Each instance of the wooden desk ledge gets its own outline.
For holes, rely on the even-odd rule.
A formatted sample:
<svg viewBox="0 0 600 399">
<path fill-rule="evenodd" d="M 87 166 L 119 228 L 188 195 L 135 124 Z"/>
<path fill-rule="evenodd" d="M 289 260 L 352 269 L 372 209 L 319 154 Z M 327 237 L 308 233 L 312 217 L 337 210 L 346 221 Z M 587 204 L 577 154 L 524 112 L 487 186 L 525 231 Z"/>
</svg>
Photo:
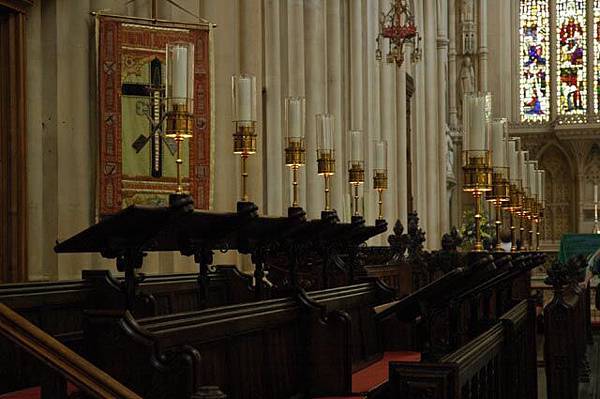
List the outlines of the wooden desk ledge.
<svg viewBox="0 0 600 399">
<path fill-rule="evenodd" d="M 353 373 L 352 378 L 352 392 L 360 395 L 364 395 L 376 389 L 388 381 L 389 369 L 389 362 L 393 361 L 408 362 L 421 362 L 421 356 L 420 352 L 402 351 L 400 352 L 384 352 L 383 358 L 379 361 L 357 372 Z"/>
</svg>

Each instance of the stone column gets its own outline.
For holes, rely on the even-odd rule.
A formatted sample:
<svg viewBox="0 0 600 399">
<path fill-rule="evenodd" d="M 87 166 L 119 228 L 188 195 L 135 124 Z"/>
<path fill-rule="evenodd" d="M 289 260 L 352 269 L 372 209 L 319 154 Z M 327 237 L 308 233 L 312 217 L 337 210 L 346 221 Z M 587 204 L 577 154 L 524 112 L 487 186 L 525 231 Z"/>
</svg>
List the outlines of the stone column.
<svg viewBox="0 0 600 399">
<path fill-rule="evenodd" d="M 324 2 L 320 0 L 304 0 L 304 35 L 305 65 L 306 111 L 307 115 L 312 115 L 313 123 L 307 125 L 307 134 L 305 139 L 306 147 L 306 188 L 307 204 L 306 208 L 308 216 L 312 218 L 319 218 L 324 203 L 323 178 L 317 175 L 316 146 L 316 139 L 314 115 L 327 112 L 325 101 L 327 93 L 325 46 L 325 25 Z M 342 167 L 343 154 L 336 154 L 337 163 L 336 168 L 339 174 Z M 338 126 L 343 115 L 335 115 L 335 122 Z"/>
<path fill-rule="evenodd" d="M 262 0 L 238 0 L 238 21 L 239 30 L 238 34 L 239 52 L 239 73 L 247 73 L 256 76 L 257 104 L 257 154 L 248 158 L 249 183 L 248 190 L 250 199 L 263 211 L 263 180 L 262 171 L 263 159 L 268 158 L 263 143 L 265 130 L 263 120 L 263 65 L 262 49 L 263 37 L 261 28 L 263 23 L 262 18 Z M 270 190 L 281 191 L 281 184 L 270 188 Z"/>
<path fill-rule="evenodd" d="M 217 2 L 213 1 L 205 1 L 201 8 L 201 16 L 218 25 L 214 32 L 213 62 L 215 66 L 213 80 L 215 118 L 214 147 L 214 189 L 213 208 L 217 211 L 230 211 L 234 209 L 239 198 L 240 173 L 239 162 L 239 156 L 234 156 L 232 139 L 233 127 L 231 119 L 231 75 L 238 73 L 239 57 L 238 47 L 239 30 L 237 4 L 236 0 L 222 0 Z M 217 252 L 214 260 L 214 264 L 238 264 L 238 257 L 231 251 L 225 254 Z M 217 43 L 228 43 L 228 45 L 217 45 Z M 251 185 L 255 182 L 253 175 Z"/>
<path fill-rule="evenodd" d="M 265 61 L 264 65 L 265 75 L 265 101 L 264 105 L 265 111 L 264 141 L 265 145 L 266 168 L 264 172 L 266 192 L 264 212 L 270 215 L 282 215 L 290 204 L 284 202 L 284 190 L 288 190 L 288 186 L 284 186 L 284 168 L 283 149 L 286 143 L 283 137 L 284 133 L 283 114 L 284 110 L 282 105 L 284 100 L 282 89 L 280 25 L 280 0 L 266 0 L 264 9 L 265 13 L 264 20 L 265 44 Z"/>
<path fill-rule="evenodd" d="M 303 0 L 287 0 L 287 18 L 285 22 L 287 27 L 287 60 L 283 60 L 287 63 L 288 88 L 287 95 L 292 96 L 305 96 L 305 62 L 304 39 L 304 15 Z M 307 174 L 306 167 L 299 169 L 298 188 L 298 193 L 300 206 L 307 208 L 307 199 L 306 190 Z M 306 113 L 306 124 L 305 137 L 307 141 L 311 132 L 314 136 L 315 122 L 315 114 L 310 114 L 307 106 Z M 314 149 L 306 146 L 307 153 Z M 307 166 L 309 161 L 307 156 Z"/>
<path fill-rule="evenodd" d="M 437 37 L 438 92 L 438 145 L 439 151 L 438 155 L 439 179 L 439 233 L 437 239 L 441 239 L 441 234 L 449 232 L 449 205 L 447 195 L 447 147 L 446 132 L 448 128 L 447 111 L 447 68 L 448 53 L 447 20 L 446 16 L 448 15 L 447 0 L 438 0 Z"/>
<path fill-rule="evenodd" d="M 396 70 L 396 106 L 398 119 L 397 120 L 398 129 L 397 146 L 397 166 L 396 170 L 397 176 L 398 208 L 398 218 L 404 226 L 407 226 L 407 219 L 408 209 L 407 198 L 408 180 L 407 175 L 408 171 L 407 166 L 407 118 L 406 79 L 407 63 L 409 63 L 409 52 L 405 50 L 405 61 L 401 67 Z M 393 223 L 393 220 L 388 220 Z"/>
<path fill-rule="evenodd" d="M 427 163 L 425 151 L 427 147 L 425 135 L 427 127 L 426 120 L 431 117 L 428 112 L 426 101 L 427 95 L 425 82 L 426 76 L 435 76 L 435 68 L 430 74 L 426 74 L 425 67 L 427 63 L 427 59 L 424 54 L 423 59 L 414 65 L 415 87 L 415 107 L 414 112 L 415 116 L 414 133 L 415 140 L 411 144 L 414 163 L 413 175 L 414 193 L 414 211 L 418 212 L 421 221 L 421 225 L 426 231 L 428 238 L 430 233 L 427 229 L 429 225 L 428 222 L 430 217 L 427 206 L 428 199 L 427 194 L 427 182 L 429 177 L 427 173 Z M 425 23 L 428 19 L 428 15 L 424 15 L 424 1 L 415 2 L 415 11 L 417 23 L 423 35 L 425 34 Z M 423 48 L 425 54 L 427 43 L 428 42 L 424 39 Z M 435 43 L 431 43 L 431 48 L 435 55 Z M 431 101 L 435 104 L 435 99 Z M 432 105 L 432 110 L 436 106 Z M 429 245 L 427 241 L 425 245 Z"/>
<path fill-rule="evenodd" d="M 380 6 L 379 1 L 368 1 L 366 4 L 366 40 L 365 47 L 367 51 L 364 62 L 365 74 L 367 82 L 367 89 L 365 95 L 365 120 L 366 140 L 365 149 L 367 149 L 365 156 L 367 169 L 366 173 L 364 211 L 366 220 L 372 222 L 378 216 L 378 196 L 375 190 L 372 189 L 372 183 L 374 160 L 372 159 L 374 155 L 373 150 L 372 142 L 381 138 L 380 85 L 382 62 L 376 60 L 376 38 L 379 32 L 379 26 Z M 369 244 L 378 245 L 384 244 L 383 237 L 377 237 L 369 242 Z M 384 201 L 389 201 L 387 193 L 384 193 Z M 389 221 L 389 214 L 385 217 Z"/>
<path fill-rule="evenodd" d="M 385 197 L 384 204 L 384 214 L 387 221 L 393 223 L 397 218 L 397 197 L 398 195 L 397 180 L 394 175 L 397 173 L 397 141 L 396 100 L 396 63 L 381 63 L 380 92 L 381 139 L 388 141 L 388 190 L 384 193 Z M 380 12 L 387 12 L 391 7 L 391 0 L 380 0 Z M 384 40 L 385 44 L 381 48 L 388 49 L 387 40 Z M 385 49 L 383 56 L 385 57 Z"/>
<path fill-rule="evenodd" d="M 345 113 L 343 112 L 345 104 L 342 85 L 344 71 L 342 62 L 343 58 L 342 43 L 342 23 L 341 0 L 327 0 L 326 3 L 326 42 L 327 70 L 327 111 L 336 116 L 336 121 L 334 143 L 335 150 L 341 160 L 344 148 L 343 134 L 346 130 L 346 120 L 342 117 Z M 332 207 L 341 213 L 344 209 L 344 195 L 346 191 L 347 185 L 344 174 L 341 168 L 332 180 Z M 323 204 L 320 202 L 319 207 Z M 340 163 L 340 168 L 343 167 Z"/>
<path fill-rule="evenodd" d="M 439 194 L 439 182 L 441 178 L 439 171 L 439 121 L 438 116 L 439 112 L 437 100 L 441 95 L 438 89 L 439 83 L 437 79 L 437 56 L 436 52 L 437 46 L 436 0 L 424 0 L 424 15 L 425 19 L 424 34 L 425 38 L 423 62 L 425 66 L 425 73 L 429 81 L 425 86 L 426 108 L 427 112 L 425 128 L 426 144 L 424 148 L 426 152 L 426 206 L 428 217 L 427 230 L 426 228 L 428 249 L 438 248 L 439 239 L 439 203 L 437 199 Z"/>
<path fill-rule="evenodd" d="M 448 78 L 448 99 L 449 121 L 449 125 L 452 130 L 456 130 L 458 125 L 457 106 L 456 102 L 457 100 L 457 94 L 456 83 L 457 79 L 456 72 L 456 13 L 455 0 L 449 0 L 448 3 Z"/>
<path fill-rule="evenodd" d="M 43 280 L 48 278 L 48 260 L 45 255 L 55 240 L 45 241 L 50 238 L 45 235 L 46 227 L 44 223 L 44 217 L 47 209 L 44 203 L 44 163 L 45 153 L 43 145 L 44 137 L 44 131 L 43 127 L 44 117 L 43 103 L 44 71 L 40 66 L 45 63 L 44 54 L 50 49 L 44 48 L 42 32 L 45 30 L 42 24 L 42 5 L 37 1 L 30 9 L 27 15 L 26 44 L 26 103 L 27 129 L 26 133 L 27 157 L 27 241 L 28 280 Z"/>
<path fill-rule="evenodd" d="M 479 41 L 479 76 L 480 90 L 484 93 L 488 91 L 488 39 L 487 37 L 488 33 L 487 10 L 487 0 L 480 0 L 479 15 L 480 20 L 479 23 L 479 33 L 478 37 Z"/>
<path fill-rule="evenodd" d="M 364 100 L 364 79 L 363 66 L 365 54 L 363 50 L 367 44 L 363 42 L 363 32 L 365 21 L 363 17 L 362 0 L 349 0 L 350 30 L 349 52 L 350 70 L 349 94 L 350 102 L 350 126 L 344 134 L 344 140 L 348 147 L 349 141 L 346 136 L 348 130 L 365 130 L 363 107 Z M 346 214 L 351 209 L 348 186 L 346 184 L 343 196 L 347 199 L 346 204 Z M 344 170 L 344 181 L 347 181 L 347 171 Z M 339 164 L 344 169 L 348 168 L 345 165 Z M 347 156 L 338 158 L 347 160 Z"/>
</svg>

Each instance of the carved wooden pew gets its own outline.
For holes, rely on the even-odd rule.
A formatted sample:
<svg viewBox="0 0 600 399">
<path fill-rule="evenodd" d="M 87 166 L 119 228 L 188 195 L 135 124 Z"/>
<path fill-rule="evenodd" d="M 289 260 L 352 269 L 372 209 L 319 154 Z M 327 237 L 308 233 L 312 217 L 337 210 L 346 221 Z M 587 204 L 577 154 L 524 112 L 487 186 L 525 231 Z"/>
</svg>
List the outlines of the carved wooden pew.
<svg viewBox="0 0 600 399">
<path fill-rule="evenodd" d="M 100 367 L 145 398 L 187 397 L 201 385 L 217 385 L 231 398 L 277 398 L 342 392 L 344 381 L 328 377 L 343 374 L 337 370 L 351 367 L 348 352 L 350 333 L 349 318 L 345 313 L 334 311 L 328 313 L 305 295 L 300 294 L 294 298 L 278 299 L 211 309 L 185 314 L 134 320 L 129 313 L 119 314 L 112 312 L 92 312 L 86 326 L 86 346 L 89 358 Z M 189 364 L 181 364 L 177 370 L 165 370 L 156 360 L 183 347 L 192 347 L 200 353 L 202 360 L 198 375 L 193 373 Z M 187 377 L 179 382 L 183 390 L 180 397 L 171 393 L 175 387 L 168 382 L 173 374 Z M 154 379 L 161 377 L 161 385 L 149 383 Z"/>
<path fill-rule="evenodd" d="M 482 398 L 508 398 L 533 399 L 537 398 L 536 354 L 535 337 L 535 313 L 532 301 L 522 301 L 510 311 L 503 315 L 499 321 L 473 340 L 434 363 L 413 363 L 391 362 L 389 366 L 390 370 L 389 398 L 415 399 L 424 397 L 440 399 Z"/>
<path fill-rule="evenodd" d="M 531 261 L 531 257 L 519 255 L 513 259 L 505 254 L 495 259 L 488 255 L 481 254 L 469 261 L 470 267 L 456 269 L 412 294 L 393 303 L 378 307 L 378 317 L 384 320 L 393 314 L 408 323 L 413 323 L 418 330 L 419 342 L 410 342 L 409 348 L 418 348 L 425 358 L 436 359 L 461 346 L 479 334 L 516 303 L 513 298 L 512 282 L 521 275 L 527 272 L 539 262 L 541 258 Z M 398 327 L 390 326 L 388 330 Z"/>
<path fill-rule="evenodd" d="M 123 280 L 111 278 L 109 271 L 94 270 L 82 273 L 89 279 L 66 281 L 20 283 L 0 285 L 0 301 L 19 313 L 37 326 L 77 352 L 82 353 L 82 326 L 84 309 L 94 306 L 105 307 L 113 300 L 112 306 L 118 308 L 120 301 L 115 299 L 120 292 L 110 289 L 113 284 L 120 284 Z M 219 306 L 254 300 L 251 276 L 242 273 L 234 266 L 223 266 L 217 268 L 209 274 L 210 288 L 208 302 L 204 303 L 199 299 L 198 288 L 198 275 L 193 273 L 162 275 L 148 275 L 139 288 L 140 296 L 139 307 L 135 310 L 137 315 L 156 315 L 195 310 L 208 306 Z M 34 360 L 7 341 L 0 339 L 0 394 L 30 386 L 39 385 L 39 377 Z"/>
<path fill-rule="evenodd" d="M 544 334 L 545 338 L 544 357 L 546 370 L 548 398 L 553 399 L 567 397 L 577 399 L 579 388 L 579 382 L 590 382 L 590 370 L 587 358 L 587 347 L 589 335 L 591 330 L 590 309 L 590 275 L 585 272 L 586 260 L 582 257 L 570 259 L 566 265 L 556 261 L 548 271 L 548 277 L 546 283 L 552 285 L 554 295 L 552 301 L 544 307 Z"/>
</svg>

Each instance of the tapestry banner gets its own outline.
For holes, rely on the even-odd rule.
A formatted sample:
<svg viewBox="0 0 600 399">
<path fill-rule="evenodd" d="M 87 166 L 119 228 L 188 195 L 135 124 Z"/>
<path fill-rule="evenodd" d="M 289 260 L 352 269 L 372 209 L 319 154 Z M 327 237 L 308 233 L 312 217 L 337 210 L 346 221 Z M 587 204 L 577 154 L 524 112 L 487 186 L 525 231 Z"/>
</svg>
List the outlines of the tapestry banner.
<svg viewBox="0 0 600 399">
<path fill-rule="evenodd" d="M 113 214 L 130 205 L 168 205 L 168 195 L 176 191 L 176 146 L 173 140 L 163 135 L 165 109 L 164 104 L 166 69 L 166 44 L 173 42 L 190 42 L 194 44 L 194 114 L 193 137 L 183 143 L 183 176 L 184 190 L 190 193 L 197 209 L 209 209 L 211 204 L 212 163 L 211 138 L 212 129 L 211 106 L 211 34 L 209 24 L 184 24 L 96 14 L 96 32 L 98 85 L 99 153 L 97 215 L 101 217 Z"/>
</svg>

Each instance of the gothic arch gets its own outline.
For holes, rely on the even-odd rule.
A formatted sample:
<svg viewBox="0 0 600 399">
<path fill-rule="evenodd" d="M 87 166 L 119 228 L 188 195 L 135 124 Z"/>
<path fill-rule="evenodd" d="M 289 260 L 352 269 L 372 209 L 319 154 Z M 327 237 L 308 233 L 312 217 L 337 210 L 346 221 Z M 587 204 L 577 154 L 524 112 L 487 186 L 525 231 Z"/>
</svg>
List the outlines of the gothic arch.
<svg viewBox="0 0 600 399">
<path fill-rule="evenodd" d="M 575 185 L 575 180 L 573 177 L 573 169 L 568 157 L 562 148 L 554 144 L 547 145 L 540 152 L 539 158 L 540 169 L 546 170 L 546 181 L 545 192 L 546 204 L 545 225 L 543 231 L 543 236 L 544 240 L 553 241 L 558 242 L 562 234 L 574 231 L 574 221 L 572 209 L 572 204 L 574 203 Z"/>
</svg>

